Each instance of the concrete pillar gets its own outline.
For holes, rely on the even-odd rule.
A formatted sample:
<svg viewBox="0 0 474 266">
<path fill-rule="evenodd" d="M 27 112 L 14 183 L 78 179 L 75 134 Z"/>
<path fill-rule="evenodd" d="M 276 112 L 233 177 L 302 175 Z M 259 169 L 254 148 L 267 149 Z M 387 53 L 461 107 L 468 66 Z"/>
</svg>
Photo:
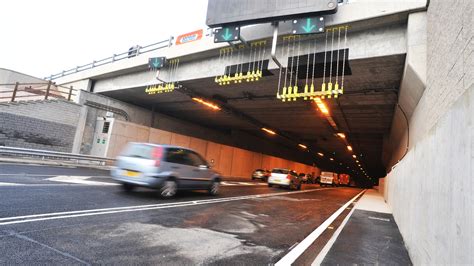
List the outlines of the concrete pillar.
<svg viewBox="0 0 474 266">
<path fill-rule="evenodd" d="M 72 149 L 72 153 L 80 153 L 82 144 L 85 126 L 86 125 L 88 108 L 87 106 L 82 106 L 80 110 L 80 114 L 76 129 L 76 133 L 75 133 L 73 145 Z"/>
</svg>

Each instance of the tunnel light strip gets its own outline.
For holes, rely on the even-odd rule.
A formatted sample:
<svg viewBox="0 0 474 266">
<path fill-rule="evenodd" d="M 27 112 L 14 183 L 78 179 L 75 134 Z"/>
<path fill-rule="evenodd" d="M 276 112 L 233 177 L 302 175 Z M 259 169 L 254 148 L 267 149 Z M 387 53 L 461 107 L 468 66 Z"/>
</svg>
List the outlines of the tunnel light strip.
<svg viewBox="0 0 474 266">
<path fill-rule="evenodd" d="M 350 200 L 335 212 L 325 221 L 309 235 L 288 253 L 279 261 L 274 266 L 285 266 L 290 265 L 296 261 L 314 242 L 341 213 L 353 202 L 361 195 L 367 190 L 363 190 L 358 194 Z"/>
<path fill-rule="evenodd" d="M 209 107 L 212 109 L 217 110 L 221 110 L 221 108 L 217 105 L 206 101 L 200 98 L 193 97 L 192 100 L 193 100 Z"/>
<path fill-rule="evenodd" d="M 304 149 L 307 149 L 307 146 L 302 144 L 298 144 L 298 146 Z"/>
<path fill-rule="evenodd" d="M 266 128 L 262 128 L 260 129 L 272 135 L 276 135 L 276 132 L 272 130 Z"/>
<path fill-rule="evenodd" d="M 323 101 L 322 103 L 322 101 L 318 96 L 317 98 L 316 96 L 315 101 L 319 109 L 323 114 L 328 115 L 329 115 L 329 111 L 327 107 Z"/>
</svg>

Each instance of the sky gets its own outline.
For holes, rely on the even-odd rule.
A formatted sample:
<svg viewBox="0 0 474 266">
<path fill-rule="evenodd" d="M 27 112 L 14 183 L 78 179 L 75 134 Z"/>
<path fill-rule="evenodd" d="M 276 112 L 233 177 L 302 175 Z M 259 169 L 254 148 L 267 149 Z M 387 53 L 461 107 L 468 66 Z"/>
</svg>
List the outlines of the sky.
<svg viewBox="0 0 474 266">
<path fill-rule="evenodd" d="M 175 36 L 206 27 L 205 22 L 207 7 L 207 0 L 114 0 L 1 0 L 0 5 L 0 68 L 5 68 L 42 78 L 81 65 L 116 54 L 127 51 L 129 47 L 136 45 L 143 46 L 167 39 L 171 35 Z"/>
</svg>

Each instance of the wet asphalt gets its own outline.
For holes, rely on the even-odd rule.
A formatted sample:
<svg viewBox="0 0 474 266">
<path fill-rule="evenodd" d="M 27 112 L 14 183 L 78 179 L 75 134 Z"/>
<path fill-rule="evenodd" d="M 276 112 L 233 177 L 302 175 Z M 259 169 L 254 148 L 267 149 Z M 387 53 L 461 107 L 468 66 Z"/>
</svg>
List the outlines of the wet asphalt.
<svg viewBox="0 0 474 266">
<path fill-rule="evenodd" d="M 0 264 L 18 264 L 87 265 L 104 264 L 139 265 L 266 265 L 275 263 L 329 217 L 334 212 L 362 190 L 353 188 L 321 188 L 317 185 L 304 185 L 301 192 L 288 194 L 289 190 L 278 188 L 269 188 L 264 183 L 250 181 L 243 185 L 237 183 L 223 186 L 218 197 L 213 197 L 202 191 L 180 192 L 174 199 L 161 200 L 153 190 L 141 189 L 131 192 L 125 192 L 109 178 L 107 171 L 93 169 L 4 164 L 0 164 L 0 255 Z M 91 185 L 51 181 L 55 175 L 82 176 L 99 183 Z M 33 217 L 20 216 L 37 215 Z"/>
</svg>

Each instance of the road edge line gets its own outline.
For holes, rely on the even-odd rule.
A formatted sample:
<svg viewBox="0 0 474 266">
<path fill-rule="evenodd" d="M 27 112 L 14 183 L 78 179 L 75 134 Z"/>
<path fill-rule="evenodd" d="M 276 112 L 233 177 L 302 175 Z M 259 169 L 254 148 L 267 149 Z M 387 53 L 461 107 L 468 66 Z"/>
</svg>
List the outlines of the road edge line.
<svg viewBox="0 0 474 266">
<path fill-rule="evenodd" d="M 329 240 L 320 252 L 311 265 L 321 265 L 322 262 L 335 242 L 339 236 L 341 232 L 347 223 L 349 219 L 352 215 L 356 208 L 355 209 L 355 205 L 351 210 L 349 214 L 348 214 Z"/>
<path fill-rule="evenodd" d="M 365 189 L 359 193 L 337 210 L 327 219 L 319 226 L 304 239 L 295 247 L 276 263 L 275 266 L 283 266 L 290 265 L 304 253 L 311 245 L 327 228 L 346 208 L 360 196 L 364 194 L 367 190 Z"/>
</svg>

